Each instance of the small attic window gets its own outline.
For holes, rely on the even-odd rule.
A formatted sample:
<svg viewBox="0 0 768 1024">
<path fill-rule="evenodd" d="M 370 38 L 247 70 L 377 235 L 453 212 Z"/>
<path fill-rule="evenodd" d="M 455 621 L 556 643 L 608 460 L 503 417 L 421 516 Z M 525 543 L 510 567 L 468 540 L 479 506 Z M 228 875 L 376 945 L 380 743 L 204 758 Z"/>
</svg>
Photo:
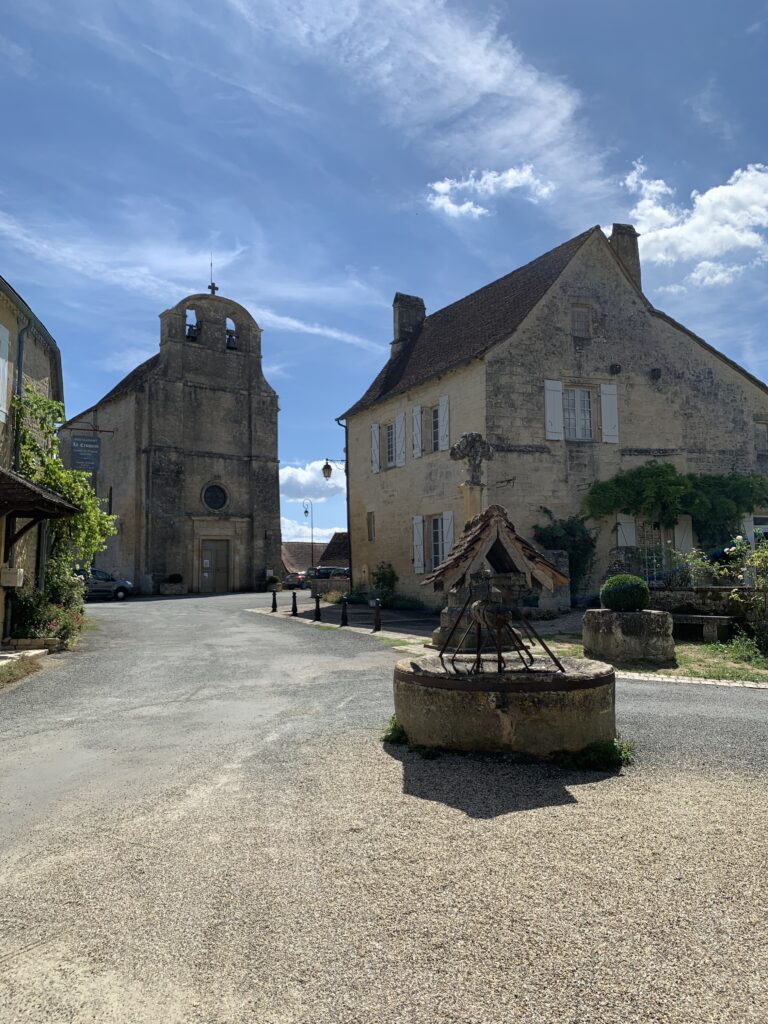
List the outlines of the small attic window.
<svg viewBox="0 0 768 1024">
<path fill-rule="evenodd" d="M 186 311 L 186 337 L 190 339 L 197 338 L 199 333 L 199 324 L 198 326 L 196 311 L 189 307 Z"/>
<path fill-rule="evenodd" d="M 571 308 L 571 335 L 575 338 L 591 338 L 591 314 L 590 307 L 585 304 L 574 304 Z"/>
<path fill-rule="evenodd" d="M 238 349 L 237 341 L 238 337 L 234 322 L 231 318 L 226 318 L 226 345 L 227 349 Z"/>
</svg>

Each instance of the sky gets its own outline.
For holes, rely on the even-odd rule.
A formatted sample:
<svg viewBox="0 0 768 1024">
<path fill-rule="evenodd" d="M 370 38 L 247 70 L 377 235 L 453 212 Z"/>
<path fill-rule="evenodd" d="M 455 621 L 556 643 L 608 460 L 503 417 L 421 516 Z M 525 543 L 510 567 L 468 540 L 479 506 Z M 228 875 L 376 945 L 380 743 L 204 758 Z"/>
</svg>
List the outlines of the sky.
<svg viewBox="0 0 768 1024">
<path fill-rule="evenodd" d="M 638 228 L 647 298 L 764 380 L 768 379 L 768 118 L 768 2 L 567 0 L 463 3 L 417 0 L 13 0 L 0 23 L 0 99 L 4 140 L 0 184 L 0 272 L 31 305 L 61 346 L 69 416 L 91 405 L 159 345 L 159 313 L 208 285 L 211 252 L 220 293 L 245 304 L 263 328 L 264 373 L 280 396 L 281 509 L 284 539 L 310 539 L 301 501 L 311 499 L 316 542 L 346 527 L 343 470 L 323 480 L 322 462 L 343 460 L 343 432 L 334 420 L 360 396 L 388 357 L 394 292 L 421 295 L 430 313 L 518 267 L 594 224 L 632 222 Z"/>
</svg>

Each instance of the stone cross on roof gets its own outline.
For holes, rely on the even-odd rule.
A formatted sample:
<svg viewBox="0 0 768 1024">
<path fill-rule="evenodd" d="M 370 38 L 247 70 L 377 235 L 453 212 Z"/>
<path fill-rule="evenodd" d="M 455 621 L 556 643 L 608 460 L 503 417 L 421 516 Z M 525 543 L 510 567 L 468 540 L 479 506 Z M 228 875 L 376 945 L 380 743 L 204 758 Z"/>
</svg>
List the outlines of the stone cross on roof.
<svg viewBox="0 0 768 1024">
<path fill-rule="evenodd" d="M 457 443 L 450 448 L 450 457 L 454 460 L 468 460 L 468 478 L 466 482 L 471 486 L 482 486 L 481 472 L 483 460 L 487 461 L 493 458 L 494 450 L 490 443 L 485 440 L 479 432 L 468 432 L 461 435 Z"/>
</svg>

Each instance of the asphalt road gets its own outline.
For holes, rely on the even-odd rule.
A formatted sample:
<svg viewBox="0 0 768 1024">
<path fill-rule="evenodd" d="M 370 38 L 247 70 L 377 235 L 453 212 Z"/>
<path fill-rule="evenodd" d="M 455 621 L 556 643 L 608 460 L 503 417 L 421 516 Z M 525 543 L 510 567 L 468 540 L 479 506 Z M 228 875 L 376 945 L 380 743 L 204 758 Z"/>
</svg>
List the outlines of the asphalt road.
<svg viewBox="0 0 768 1024">
<path fill-rule="evenodd" d="M 230 1005 L 222 998 L 222 967 L 213 982 L 209 969 L 222 929 L 235 929 L 238 944 L 249 944 L 255 924 L 240 917 L 241 898 L 255 867 L 245 856 L 256 813 L 290 835 L 291 815 L 312 814 L 312 767 L 320 749 L 333 749 L 350 736 L 372 748 L 391 711 L 391 675 L 397 651 L 370 637 L 317 628 L 247 611 L 270 600 L 258 594 L 93 604 L 88 609 L 94 625 L 74 652 L 49 657 L 43 671 L 0 692 L 0 1018 L 4 1021 L 272 1021 L 326 1020 L 309 1007 L 259 1017 L 247 1012 L 261 983 L 257 969 L 238 981 L 239 998 Z M 641 765 L 654 769 L 745 777 L 763 787 L 768 746 L 768 690 L 620 680 L 617 691 L 619 728 L 637 743 Z M 421 792 L 403 765 L 402 792 L 440 802 L 440 787 Z M 282 872 L 280 844 L 259 848 L 276 877 Z M 328 1020 L 377 1020 L 375 1015 L 329 1012 Z M 469 817 L 484 818 L 471 798 L 454 806 Z M 524 809 L 500 800 L 493 816 Z M 280 802 L 288 788 L 299 804 Z M 151 890 L 151 906 L 141 903 Z"/>
</svg>

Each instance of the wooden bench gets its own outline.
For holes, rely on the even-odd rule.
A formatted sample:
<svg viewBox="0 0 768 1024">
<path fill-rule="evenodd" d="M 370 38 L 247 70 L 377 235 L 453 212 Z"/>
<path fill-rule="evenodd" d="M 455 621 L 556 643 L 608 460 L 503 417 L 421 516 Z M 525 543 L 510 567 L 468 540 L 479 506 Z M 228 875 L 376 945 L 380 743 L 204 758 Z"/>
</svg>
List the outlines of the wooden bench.
<svg viewBox="0 0 768 1024">
<path fill-rule="evenodd" d="M 673 613 L 673 624 L 702 626 L 702 639 L 706 642 L 713 642 L 726 641 L 730 638 L 732 620 L 731 616 L 686 614 Z"/>
</svg>

